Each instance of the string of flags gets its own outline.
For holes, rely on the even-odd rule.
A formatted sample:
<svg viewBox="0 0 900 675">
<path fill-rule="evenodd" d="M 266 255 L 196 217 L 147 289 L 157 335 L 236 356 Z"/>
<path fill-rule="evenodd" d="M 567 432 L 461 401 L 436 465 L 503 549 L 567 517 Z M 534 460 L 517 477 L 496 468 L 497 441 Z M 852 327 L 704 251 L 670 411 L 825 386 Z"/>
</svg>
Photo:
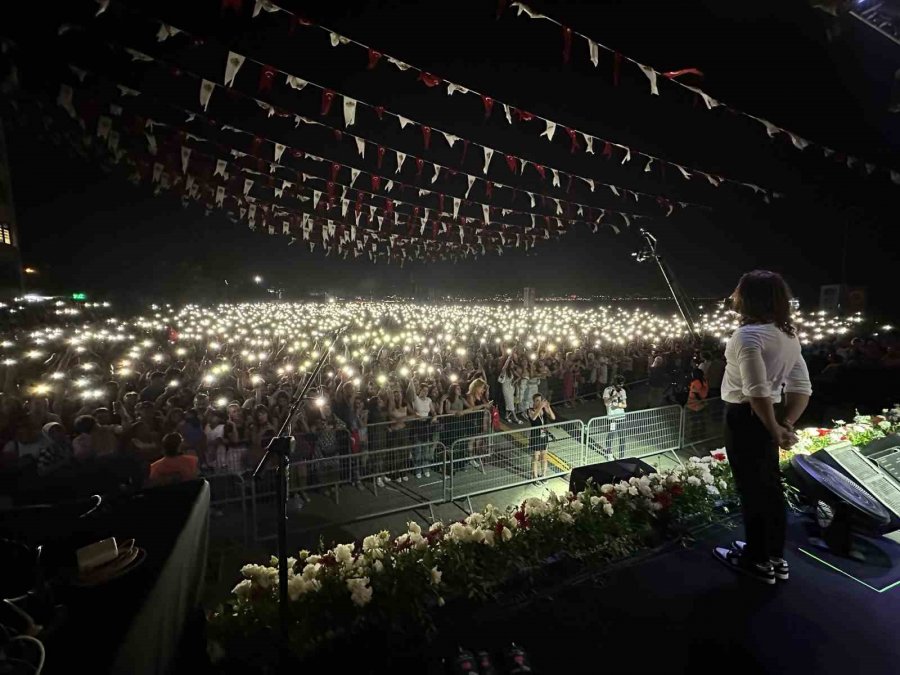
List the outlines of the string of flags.
<svg viewBox="0 0 900 675">
<path fill-rule="evenodd" d="M 292 34 L 297 26 L 316 28 L 327 32 L 331 46 L 352 45 L 365 50 L 368 56 L 367 70 L 374 70 L 383 59 L 403 72 L 411 72 L 425 87 L 434 88 L 446 86 L 447 95 L 461 94 L 480 98 L 485 118 L 491 117 L 495 108 L 502 109 L 508 124 L 533 124 L 543 128 L 538 135 L 551 142 L 555 139 L 568 139 L 570 153 L 583 152 L 622 164 L 634 161 L 644 164 L 644 172 L 649 173 L 652 167 L 680 176 L 687 182 L 697 174 L 715 187 L 724 184 L 729 184 L 765 197 L 778 195 L 774 191 L 749 182 L 726 177 L 719 172 L 700 169 L 687 164 L 678 163 L 609 139 L 595 135 L 528 111 L 471 88 L 445 79 L 315 23 L 274 3 L 268 3 L 267 8 L 254 6 L 254 19 L 263 11 L 270 14 L 279 13 L 291 18 L 287 28 Z M 329 88 L 239 53 L 230 51 L 223 84 L 227 87 L 233 86 L 235 77 L 246 62 L 254 63 L 260 70 L 259 86 L 261 91 L 267 91 L 276 80 L 276 76 L 286 78 L 287 84 L 297 89 L 312 86 L 322 91 L 322 109 L 326 115 L 331 109 L 334 101 L 343 99 L 347 126 L 353 123 L 356 107 L 370 107 L 381 120 L 385 114 L 396 119 L 403 130 L 410 124 L 420 127 L 427 147 L 432 133 L 438 130 L 380 106 L 363 103 Z M 177 32 L 186 41 L 203 39 L 178 27 Z M 156 19 L 152 19 L 159 26 L 173 27 Z M 494 150 L 481 146 L 483 152 Z M 348 115 L 348 104 L 353 111 Z M 129 12 L 138 13 L 129 7 Z"/>
</svg>

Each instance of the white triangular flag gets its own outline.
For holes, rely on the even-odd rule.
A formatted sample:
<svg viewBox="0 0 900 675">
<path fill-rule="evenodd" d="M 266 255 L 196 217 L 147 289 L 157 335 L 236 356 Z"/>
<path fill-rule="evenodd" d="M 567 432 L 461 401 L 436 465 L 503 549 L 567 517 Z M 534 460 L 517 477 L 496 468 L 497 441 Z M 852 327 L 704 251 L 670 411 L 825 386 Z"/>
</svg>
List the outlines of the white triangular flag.
<svg viewBox="0 0 900 675">
<path fill-rule="evenodd" d="M 875 167 L 875 164 L 871 163 L 865 163 L 864 165 L 866 173 L 870 174 L 874 171 Z"/>
<path fill-rule="evenodd" d="M 641 64 L 637 64 L 644 74 L 646 75 L 650 82 L 651 95 L 659 95 L 659 92 L 657 82 L 657 72 L 653 69 L 647 66 Z"/>
<path fill-rule="evenodd" d="M 453 197 L 453 210 L 452 214 L 454 219 L 458 218 L 459 210 L 461 202 L 461 198 Z"/>
<path fill-rule="evenodd" d="M 302 90 L 308 85 L 307 81 L 293 75 L 287 75 L 286 80 L 288 85 L 297 90 Z"/>
<path fill-rule="evenodd" d="M 491 161 L 494 151 L 493 149 L 487 147 L 483 147 L 484 156 L 485 160 L 484 162 L 483 173 L 486 174 L 488 173 L 489 165 Z"/>
<path fill-rule="evenodd" d="M 351 126 L 355 123 L 356 110 L 357 106 L 357 101 L 344 95 L 343 100 L 343 110 L 344 114 L 345 128 Z"/>
<path fill-rule="evenodd" d="M 344 45 L 349 44 L 350 40 L 349 39 L 334 32 L 330 32 L 330 40 L 331 46 L 336 47 L 342 44 Z"/>
<path fill-rule="evenodd" d="M 215 85 L 210 81 L 203 79 L 201 85 L 199 97 L 201 106 L 205 112 L 208 108 L 208 105 Z"/>
<path fill-rule="evenodd" d="M 282 198 L 283 196 L 283 191 L 284 193 L 283 187 L 277 187 L 279 188 L 274 188 L 274 193 L 276 198 Z"/>
<path fill-rule="evenodd" d="M 287 236 L 290 232 L 290 230 L 289 221 L 285 220 L 286 221 L 282 221 L 282 233 Z"/>
<path fill-rule="evenodd" d="M 215 202 L 218 207 L 222 207 L 224 199 L 225 194 L 225 190 L 224 186 L 217 186 L 216 193 Z"/>
<path fill-rule="evenodd" d="M 783 130 L 778 127 L 765 119 L 759 118 L 754 118 L 765 126 L 767 134 L 770 138 L 775 136 Z"/>
<path fill-rule="evenodd" d="M 395 58 L 388 56 L 387 58 L 389 62 L 396 66 L 396 67 L 402 71 L 408 70 L 411 67 L 405 63 L 400 61 Z"/>
<path fill-rule="evenodd" d="M 245 60 L 245 56 L 233 52 L 229 52 L 227 57 L 224 84 L 229 87 L 233 86 L 235 77 L 243 64 Z"/>
<path fill-rule="evenodd" d="M 469 90 L 466 88 L 451 82 L 448 82 L 447 90 L 447 94 L 450 95 L 457 91 L 464 94 L 468 94 Z"/>
<path fill-rule="evenodd" d="M 261 10 L 264 10 L 269 13 L 279 12 L 281 8 L 275 5 L 269 0 L 256 0 L 253 11 L 252 16 L 254 19 L 259 15 Z"/>
<path fill-rule="evenodd" d="M 707 108 L 711 109 L 720 105 L 719 101 L 713 98 L 701 90 L 695 87 L 687 86 L 687 88 L 693 91 L 700 96 L 703 100 Z"/>
<path fill-rule="evenodd" d="M 599 62 L 599 48 L 597 43 L 592 40 L 588 39 L 589 52 L 589 56 L 591 61 L 596 68 Z"/>
<path fill-rule="evenodd" d="M 526 191 L 530 199 L 530 208 L 534 208 L 536 204 L 534 195 L 532 192 L 528 192 Z"/>
<path fill-rule="evenodd" d="M 441 169 L 440 165 L 436 164 L 434 164 L 434 173 L 430 183 L 434 184 L 436 182 L 439 176 L 440 170 Z"/>
<path fill-rule="evenodd" d="M 243 194 L 246 196 L 249 192 L 254 182 L 250 179 L 245 179 L 244 184 Z"/>
<path fill-rule="evenodd" d="M 313 192 L 313 204 L 314 210 L 317 209 L 318 205 L 319 202 L 322 194 L 321 191 L 315 190 Z"/>
<path fill-rule="evenodd" d="M 148 153 L 155 156 L 157 153 L 158 149 L 156 140 L 154 136 L 150 134 L 146 134 L 146 137 L 148 145 Z"/>
<path fill-rule="evenodd" d="M 546 130 L 539 135 L 543 137 L 546 136 L 548 140 L 552 141 L 556 128 L 556 123 L 549 120 L 545 120 L 546 126 Z"/>
<path fill-rule="evenodd" d="M 219 159 L 221 160 L 217 160 L 216 165 L 214 172 L 214 175 L 220 175 L 226 178 L 226 174 L 225 170 L 228 163 L 224 160 Z"/>
<path fill-rule="evenodd" d="M 385 191 L 387 192 L 391 192 L 394 186 L 394 184 L 392 180 L 388 180 L 388 181 L 385 185 Z"/>
<path fill-rule="evenodd" d="M 510 6 L 517 9 L 517 16 L 521 16 L 523 12 L 531 19 L 548 19 L 545 15 L 540 14 L 536 12 L 522 2 L 513 2 Z"/>
<path fill-rule="evenodd" d="M 582 133 L 585 140 L 586 146 L 586 154 L 595 154 L 593 147 L 594 137 L 588 134 Z"/>
<path fill-rule="evenodd" d="M 484 223 L 486 225 L 490 224 L 490 207 L 486 204 L 482 204 L 482 207 Z"/>
<path fill-rule="evenodd" d="M 395 173 L 400 173 L 402 169 L 403 164 L 406 158 L 406 154 L 398 151 L 396 151 L 396 162 L 397 164 Z"/>
<path fill-rule="evenodd" d="M 631 153 L 630 148 L 626 147 L 625 146 L 626 153 L 621 162 L 621 164 L 623 164 L 631 160 Z M 625 147 L 623 146 L 618 146 L 621 147 Z"/>
<path fill-rule="evenodd" d="M 562 215 L 563 213 L 563 209 L 562 209 L 560 200 L 557 198 L 553 198 L 554 203 L 555 201 L 556 209 L 556 214 L 558 215 Z"/>
<path fill-rule="evenodd" d="M 459 139 L 459 137 L 445 132 L 441 132 L 444 136 L 451 149 L 454 145 Z"/>
<path fill-rule="evenodd" d="M 475 177 L 471 175 L 467 175 L 467 181 L 468 185 L 467 190 L 465 194 L 466 199 L 468 199 L 470 191 L 475 180 Z"/>
<path fill-rule="evenodd" d="M 401 127 L 401 129 L 405 129 L 406 126 L 412 123 L 412 121 L 400 115 L 397 115 L 397 117 Z"/>
<path fill-rule="evenodd" d="M 691 176 L 691 175 L 683 166 L 676 164 L 675 163 L 676 168 L 680 171 L 685 180 L 690 180 Z"/>
<path fill-rule="evenodd" d="M 552 182 L 553 187 L 561 187 L 559 172 L 555 169 L 551 169 L 552 175 L 553 175 Z"/>
<path fill-rule="evenodd" d="M 507 120 L 509 124 L 513 124 L 512 123 L 511 109 L 509 105 L 504 103 L 503 106 L 504 112 Z"/>
<path fill-rule="evenodd" d="M 181 156 L 183 173 L 186 173 L 191 152 L 191 148 L 182 146 L 181 151 Z"/>
<path fill-rule="evenodd" d="M 620 194 L 616 186 L 612 185 L 607 186 L 610 188 L 614 195 L 618 196 L 616 197 L 620 196 Z"/>
<path fill-rule="evenodd" d="M 788 132 L 789 135 L 794 146 L 799 149 L 805 149 L 809 145 L 809 141 L 798 136 L 792 133 Z"/>
<path fill-rule="evenodd" d="M 653 162 L 653 158 L 651 157 L 649 158 L 648 159 L 647 163 L 645 166 L 644 172 L 650 172 L 651 170 L 651 166 Z"/>
<path fill-rule="evenodd" d="M 350 184 L 352 188 L 356 179 L 359 175 L 360 174 L 360 170 L 351 167 L 351 180 Z"/>
<path fill-rule="evenodd" d="M 148 62 L 152 62 L 154 59 L 148 55 L 142 52 L 129 48 L 125 48 L 125 52 L 132 56 L 132 61 Z"/>
<path fill-rule="evenodd" d="M 161 24 L 160 28 L 156 35 L 158 41 L 162 42 L 166 40 L 170 37 L 173 37 L 181 32 L 181 30 L 172 26 L 164 24 Z"/>
<path fill-rule="evenodd" d="M 283 154 L 286 148 L 286 146 L 282 144 L 276 142 L 274 145 L 275 150 L 274 151 L 274 158 L 276 163 L 280 161 Z"/>
<path fill-rule="evenodd" d="M 349 200 L 343 199 L 341 201 L 341 213 L 342 217 L 346 217 L 349 206 Z"/>
<path fill-rule="evenodd" d="M 366 145 L 365 140 L 359 137 L 356 137 L 355 140 L 358 152 L 361 158 L 365 158 L 365 149 Z"/>
</svg>

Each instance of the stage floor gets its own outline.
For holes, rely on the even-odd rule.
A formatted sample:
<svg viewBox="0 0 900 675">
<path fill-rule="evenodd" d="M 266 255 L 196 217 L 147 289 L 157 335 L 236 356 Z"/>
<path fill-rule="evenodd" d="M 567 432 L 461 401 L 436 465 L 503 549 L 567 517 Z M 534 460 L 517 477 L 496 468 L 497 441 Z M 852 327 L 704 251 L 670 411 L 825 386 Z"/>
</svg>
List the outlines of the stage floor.
<svg viewBox="0 0 900 675">
<path fill-rule="evenodd" d="M 792 516 L 787 557 L 791 565 L 791 581 L 771 588 L 730 572 L 710 556 L 713 544 L 728 542 L 743 531 L 739 521 L 736 529 L 714 528 L 689 547 L 669 551 L 535 601 L 504 621 L 495 616 L 463 628 L 454 640 L 473 649 L 495 649 L 514 640 L 528 651 L 538 673 L 586 672 L 647 673 L 814 673 L 818 675 L 856 673 L 879 675 L 900 672 L 900 642 L 896 634 L 900 604 L 900 576 L 900 544 L 879 538 L 879 569 L 864 571 L 858 564 L 843 565 L 845 574 L 829 566 L 838 561 L 826 555 L 820 561 L 799 550 L 813 551 L 807 541 L 804 522 Z"/>
</svg>

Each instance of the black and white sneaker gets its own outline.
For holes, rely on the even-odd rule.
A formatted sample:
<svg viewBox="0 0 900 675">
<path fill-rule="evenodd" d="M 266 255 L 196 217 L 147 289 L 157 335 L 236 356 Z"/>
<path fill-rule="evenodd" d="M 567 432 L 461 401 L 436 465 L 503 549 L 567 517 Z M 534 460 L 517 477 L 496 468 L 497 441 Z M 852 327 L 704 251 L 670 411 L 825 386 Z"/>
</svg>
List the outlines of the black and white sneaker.
<svg viewBox="0 0 900 675">
<path fill-rule="evenodd" d="M 763 583 L 770 585 L 774 585 L 776 580 L 773 568 L 771 564 L 756 563 L 743 559 L 742 555 L 731 548 L 717 547 L 713 549 L 714 557 L 731 569 L 751 577 Z"/>
<path fill-rule="evenodd" d="M 777 580 L 785 581 L 789 579 L 789 574 L 790 570 L 788 562 L 782 558 L 770 557 L 770 562 L 772 565 L 775 576 Z M 732 543 L 732 549 L 740 553 L 742 552 L 746 546 L 746 542 L 739 540 L 734 540 Z"/>
</svg>

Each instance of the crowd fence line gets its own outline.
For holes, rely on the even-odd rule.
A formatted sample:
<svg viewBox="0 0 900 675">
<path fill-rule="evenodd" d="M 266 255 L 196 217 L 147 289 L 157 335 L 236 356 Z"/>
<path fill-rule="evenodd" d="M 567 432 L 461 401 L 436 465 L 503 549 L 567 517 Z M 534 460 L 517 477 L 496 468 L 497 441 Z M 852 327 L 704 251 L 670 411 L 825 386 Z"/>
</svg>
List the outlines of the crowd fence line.
<svg viewBox="0 0 900 675">
<path fill-rule="evenodd" d="M 319 434 L 302 434 L 295 438 L 287 477 L 289 501 L 303 506 L 317 494 L 347 508 L 348 521 L 365 520 L 415 509 L 430 509 L 441 504 L 464 501 L 471 512 L 473 496 L 533 483 L 543 469 L 535 450 L 541 448 L 540 429 L 529 425 L 494 431 L 489 410 L 408 420 L 370 425 L 361 438 L 348 429 L 328 430 L 324 444 Z M 692 407 L 673 405 L 581 420 L 566 420 L 543 425 L 546 432 L 547 478 L 568 476 L 572 469 L 610 460 L 666 455 L 680 464 L 678 451 L 721 440 L 724 403 L 719 399 L 710 399 Z M 255 480 L 247 472 L 237 473 L 227 470 L 208 475 L 212 489 L 212 506 L 214 511 L 232 508 L 241 513 L 244 539 L 259 543 L 275 540 L 277 477 L 272 467 Z"/>
</svg>

